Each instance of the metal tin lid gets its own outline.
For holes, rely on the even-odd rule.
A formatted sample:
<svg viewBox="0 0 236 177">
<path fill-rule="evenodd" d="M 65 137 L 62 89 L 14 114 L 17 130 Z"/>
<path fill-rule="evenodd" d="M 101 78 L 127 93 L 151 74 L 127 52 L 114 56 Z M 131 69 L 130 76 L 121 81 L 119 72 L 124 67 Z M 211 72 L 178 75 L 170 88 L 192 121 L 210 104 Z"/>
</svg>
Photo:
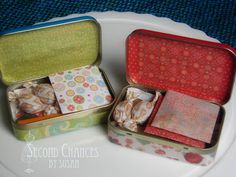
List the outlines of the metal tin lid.
<svg viewBox="0 0 236 177">
<path fill-rule="evenodd" d="M 8 31 L 1 33 L 0 40 L 0 69 L 3 82 L 9 84 L 46 76 L 50 74 L 82 66 L 96 63 L 100 58 L 99 56 L 100 52 L 100 27 L 94 18 L 87 16 L 80 17 L 39 24 L 28 27 L 24 27 Z"/>
<path fill-rule="evenodd" d="M 165 90 L 173 90 L 199 98 L 206 100 L 215 102 L 219 104 L 223 104 L 227 102 L 230 97 L 235 75 L 235 63 L 236 53 L 234 49 L 226 45 L 217 43 L 200 40 L 152 31 L 144 30 L 137 30 L 130 34 L 127 40 L 127 63 L 126 67 L 127 72 L 126 76 L 129 83 L 151 88 Z"/>
</svg>

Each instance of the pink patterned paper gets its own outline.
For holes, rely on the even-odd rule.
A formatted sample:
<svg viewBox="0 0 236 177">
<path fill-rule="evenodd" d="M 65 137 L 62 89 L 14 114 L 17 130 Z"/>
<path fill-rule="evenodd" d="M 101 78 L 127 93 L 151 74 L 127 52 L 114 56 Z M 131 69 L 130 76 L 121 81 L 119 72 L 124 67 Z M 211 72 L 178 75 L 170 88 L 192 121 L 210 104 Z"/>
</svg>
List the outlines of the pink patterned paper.
<svg viewBox="0 0 236 177">
<path fill-rule="evenodd" d="M 208 143 L 210 143 L 220 108 L 219 106 L 200 99 L 196 98 L 183 94 L 173 91 L 167 91 L 162 103 L 151 125 L 155 127 L 179 134 L 198 140 Z"/>
</svg>

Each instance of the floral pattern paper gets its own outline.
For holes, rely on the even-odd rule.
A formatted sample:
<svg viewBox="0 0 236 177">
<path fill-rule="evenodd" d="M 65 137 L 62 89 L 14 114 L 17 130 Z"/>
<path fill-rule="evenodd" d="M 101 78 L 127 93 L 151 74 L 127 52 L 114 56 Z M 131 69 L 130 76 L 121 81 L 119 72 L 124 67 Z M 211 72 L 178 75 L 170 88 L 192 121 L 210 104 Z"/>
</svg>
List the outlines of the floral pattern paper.
<svg viewBox="0 0 236 177">
<path fill-rule="evenodd" d="M 112 97 L 104 80 L 100 71 L 97 66 L 88 66 L 75 69 L 69 70 L 62 72 L 57 73 L 49 76 L 49 78 L 54 89 L 60 107 L 63 114 L 69 113 L 86 110 L 92 108 L 108 104 L 112 101 Z"/>
</svg>

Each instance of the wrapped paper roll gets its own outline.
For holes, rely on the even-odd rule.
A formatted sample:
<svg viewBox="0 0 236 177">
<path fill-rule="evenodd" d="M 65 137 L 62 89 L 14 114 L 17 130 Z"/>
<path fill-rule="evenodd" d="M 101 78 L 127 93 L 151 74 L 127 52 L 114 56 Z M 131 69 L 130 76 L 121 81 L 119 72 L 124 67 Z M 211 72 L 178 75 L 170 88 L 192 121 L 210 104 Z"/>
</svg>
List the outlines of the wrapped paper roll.
<svg viewBox="0 0 236 177">
<path fill-rule="evenodd" d="M 44 110 L 45 109 L 45 105 L 41 102 L 39 98 L 31 93 L 27 93 L 29 94 L 24 94 L 18 97 L 18 104 L 20 109 L 25 112 L 31 114 L 35 114 Z"/>
<path fill-rule="evenodd" d="M 44 116 L 45 116 L 53 114 L 58 114 L 58 111 L 56 107 L 51 105 L 49 105 L 45 108 L 44 112 Z"/>
<path fill-rule="evenodd" d="M 17 102 L 17 98 L 16 94 L 12 91 L 9 91 L 8 94 L 8 98 L 10 102 L 15 103 Z"/>
<path fill-rule="evenodd" d="M 120 102 L 116 107 L 114 111 L 113 116 L 114 119 L 118 124 L 120 126 L 135 132 L 138 131 L 138 124 L 143 124 L 150 116 L 153 110 L 155 104 L 160 94 L 159 92 L 156 92 L 156 95 L 151 94 L 137 88 L 136 88 L 131 87 L 127 89 L 126 98 L 126 100 Z"/>
<path fill-rule="evenodd" d="M 158 93 L 157 91 L 155 97 L 151 102 L 143 100 L 139 102 L 135 105 L 134 106 L 132 110 L 131 116 L 134 121 L 139 124 L 142 124 L 148 119 L 152 112 L 155 104 L 158 99 L 158 98 L 160 95 L 159 91 Z"/>
<path fill-rule="evenodd" d="M 135 100 L 139 99 L 140 100 L 151 101 L 153 98 L 153 94 L 149 93 L 137 88 L 131 87 L 127 89 L 126 98 L 128 100 Z"/>
<path fill-rule="evenodd" d="M 45 106 L 40 100 L 38 97 L 32 94 L 32 90 L 29 88 L 20 88 L 22 89 L 17 89 L 8 93 L 9 99 L 9 101 L 13 102 L 14 104 L 18 105 L 18 106 L 20 110 L 30 114 L 34 114 L 38 112 L 40 112 L 44 110 Z"/>
<path fill-rule="evenodd" d="M 126 100 L 121 102 L 116 106 L 116 107 L 113 113 L 113 117 L 116 122 L 121 126 L 122 126 L 124 121 L 128 119 L 131 119 L 131 110 L 133 106 L 133 102 L 130 100 Z"/>
<path fill-rule="evenodd" d="M 31 89 L 37 86 L 38 84 L 35 82 L 27 82 L 22 85 L 24 88 L 28 88 Z"/>
<path fill-rule="evenodd" d="M 28 82 L 23 84 L 23 88 L 13 90 L 8 92 L 8 97 L 16 114 L 16 118 L 20 118 L 20 117 L 24 116 L 24 113 L 27 113 L 38 117 L 46 115 L 55 114 L 59 114 L 60 110 L 55 98 L 54 91 L 51 85 L 46 83 L 40 84 L 39 84 L 32 82 Z"/>
<path fill-rule="evenodd" d="M 126 100 L 120 102 L 116 107 L 114 111 L 113 116 L 114 120 L 121 126 L 123 126 L 123 122 L 128 119 L 131 119 L 131 111 L 133 107 L 134 103 L 135 104 L 141 100 L 150 100 L 153 96 L 153 95 L 136 88 L 135 88 L 132 87 L 127 89 L 126 98 Z"/>
<path fill-rule="evenodd" d="M 46 83 L 42 84 L 40 84 L 36 85 L 33 89 L 33 93 L 40 98 L 41 102 L 48 105 L 52 105 L 54 104 L 56 99 L 55 96 L 54 91 L 51 85 Z"/>
<path fill-rule="evenodd" d="M 134 121 L 136 120 L 130 119 L 126 119 L 123 124 L 123 127 L 129 130 L 136 132 L 138 131 L 138 127 L 136 122 Z"/>
<path fill-rule="evenodd" d="M 14 102 L 15 101 L 20 97 L 24 96 L 25 95 L 32 94 L 32 89 L 30 88 L 19 88 L 21 89 L 17 89 L 13 91 L 11 91 L 8 93 L 9 99 L 9 100 Z"/>
<path fill-rule="evenodd" d="M 60 113 L 60 109 L 58 103 L 57 103 L 53 106 L 54 105 L 49 105 L 45 108 L 44 112 L 44 116 L 45 116 L 53 114 L 59 114 Z"/>
</svg>

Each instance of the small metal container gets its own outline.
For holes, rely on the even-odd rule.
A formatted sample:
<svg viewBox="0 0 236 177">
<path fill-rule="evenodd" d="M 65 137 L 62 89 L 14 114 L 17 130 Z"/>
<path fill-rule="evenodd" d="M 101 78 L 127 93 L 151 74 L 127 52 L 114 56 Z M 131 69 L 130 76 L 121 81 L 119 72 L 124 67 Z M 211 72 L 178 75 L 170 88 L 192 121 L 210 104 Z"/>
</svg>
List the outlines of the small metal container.
<svg viewBox="0 0 236 177">
<path fill-rule="evenodd" d="M 184 37 L 163 33 L 145 30 L 136 30 L 127 37 L 126 76 L 130 85 L 124 88 L 115 103 L 108 119 L 108 135 L 111 142 L 118 144 L 122 146 L 142 151 L 176 160 L 205 166 L 213 162 L 216 154 L 225 115 L 224 104 L 230 99 L 231 91 L 233 86 L 235 73 L 235 63 L 236 53 L 234 49 L 227 45 Z M 186 145 L 173 141 L 146 133 L 142 130 L 137 132 L 133 132 L 118 126 L 113 119 L 113 113 L 117 104 L 124 99 L 128 87 L 136 87 L 148 91 L 158 90 L 163 93 L 168 90 L 172 90 L 217 104 L 221 107 L 219 122 L 217 124 L 217 130 L 211 144 L 202 149 Z"/>
<path fill-rule="evenodd" d="M 74 18 L 38 24 L 28 27 L 24 27 L 2 33 L 0 37 L 0 69 L 3 82 L 8 85 L 7 92 L 19 87 L 25 82 L 35 80 L 38 82 L 42 82 L 49 75 L 58 72 L 89 65 L 99 65 L 101 61 L 100 27 L 96 20 L 89 16 L 85 16 Z M 27 140 L 31 138 L 38 139 L 63 133 L 106 122 L 106 119 L 115 99 L 114 92 L 105 73 L 99 68 L 102 74 L 104 80 L 114 101 L 109 104 L 78 112 L 66 114 L 59 117 L 52 118 L 22 125 L 17 124 L 13 119 L 14 115 L 12 105 L 8 102 L 12 118 L 11 116 L 11 121 L 15 136 L 20 140 Z"/>
</svg>

